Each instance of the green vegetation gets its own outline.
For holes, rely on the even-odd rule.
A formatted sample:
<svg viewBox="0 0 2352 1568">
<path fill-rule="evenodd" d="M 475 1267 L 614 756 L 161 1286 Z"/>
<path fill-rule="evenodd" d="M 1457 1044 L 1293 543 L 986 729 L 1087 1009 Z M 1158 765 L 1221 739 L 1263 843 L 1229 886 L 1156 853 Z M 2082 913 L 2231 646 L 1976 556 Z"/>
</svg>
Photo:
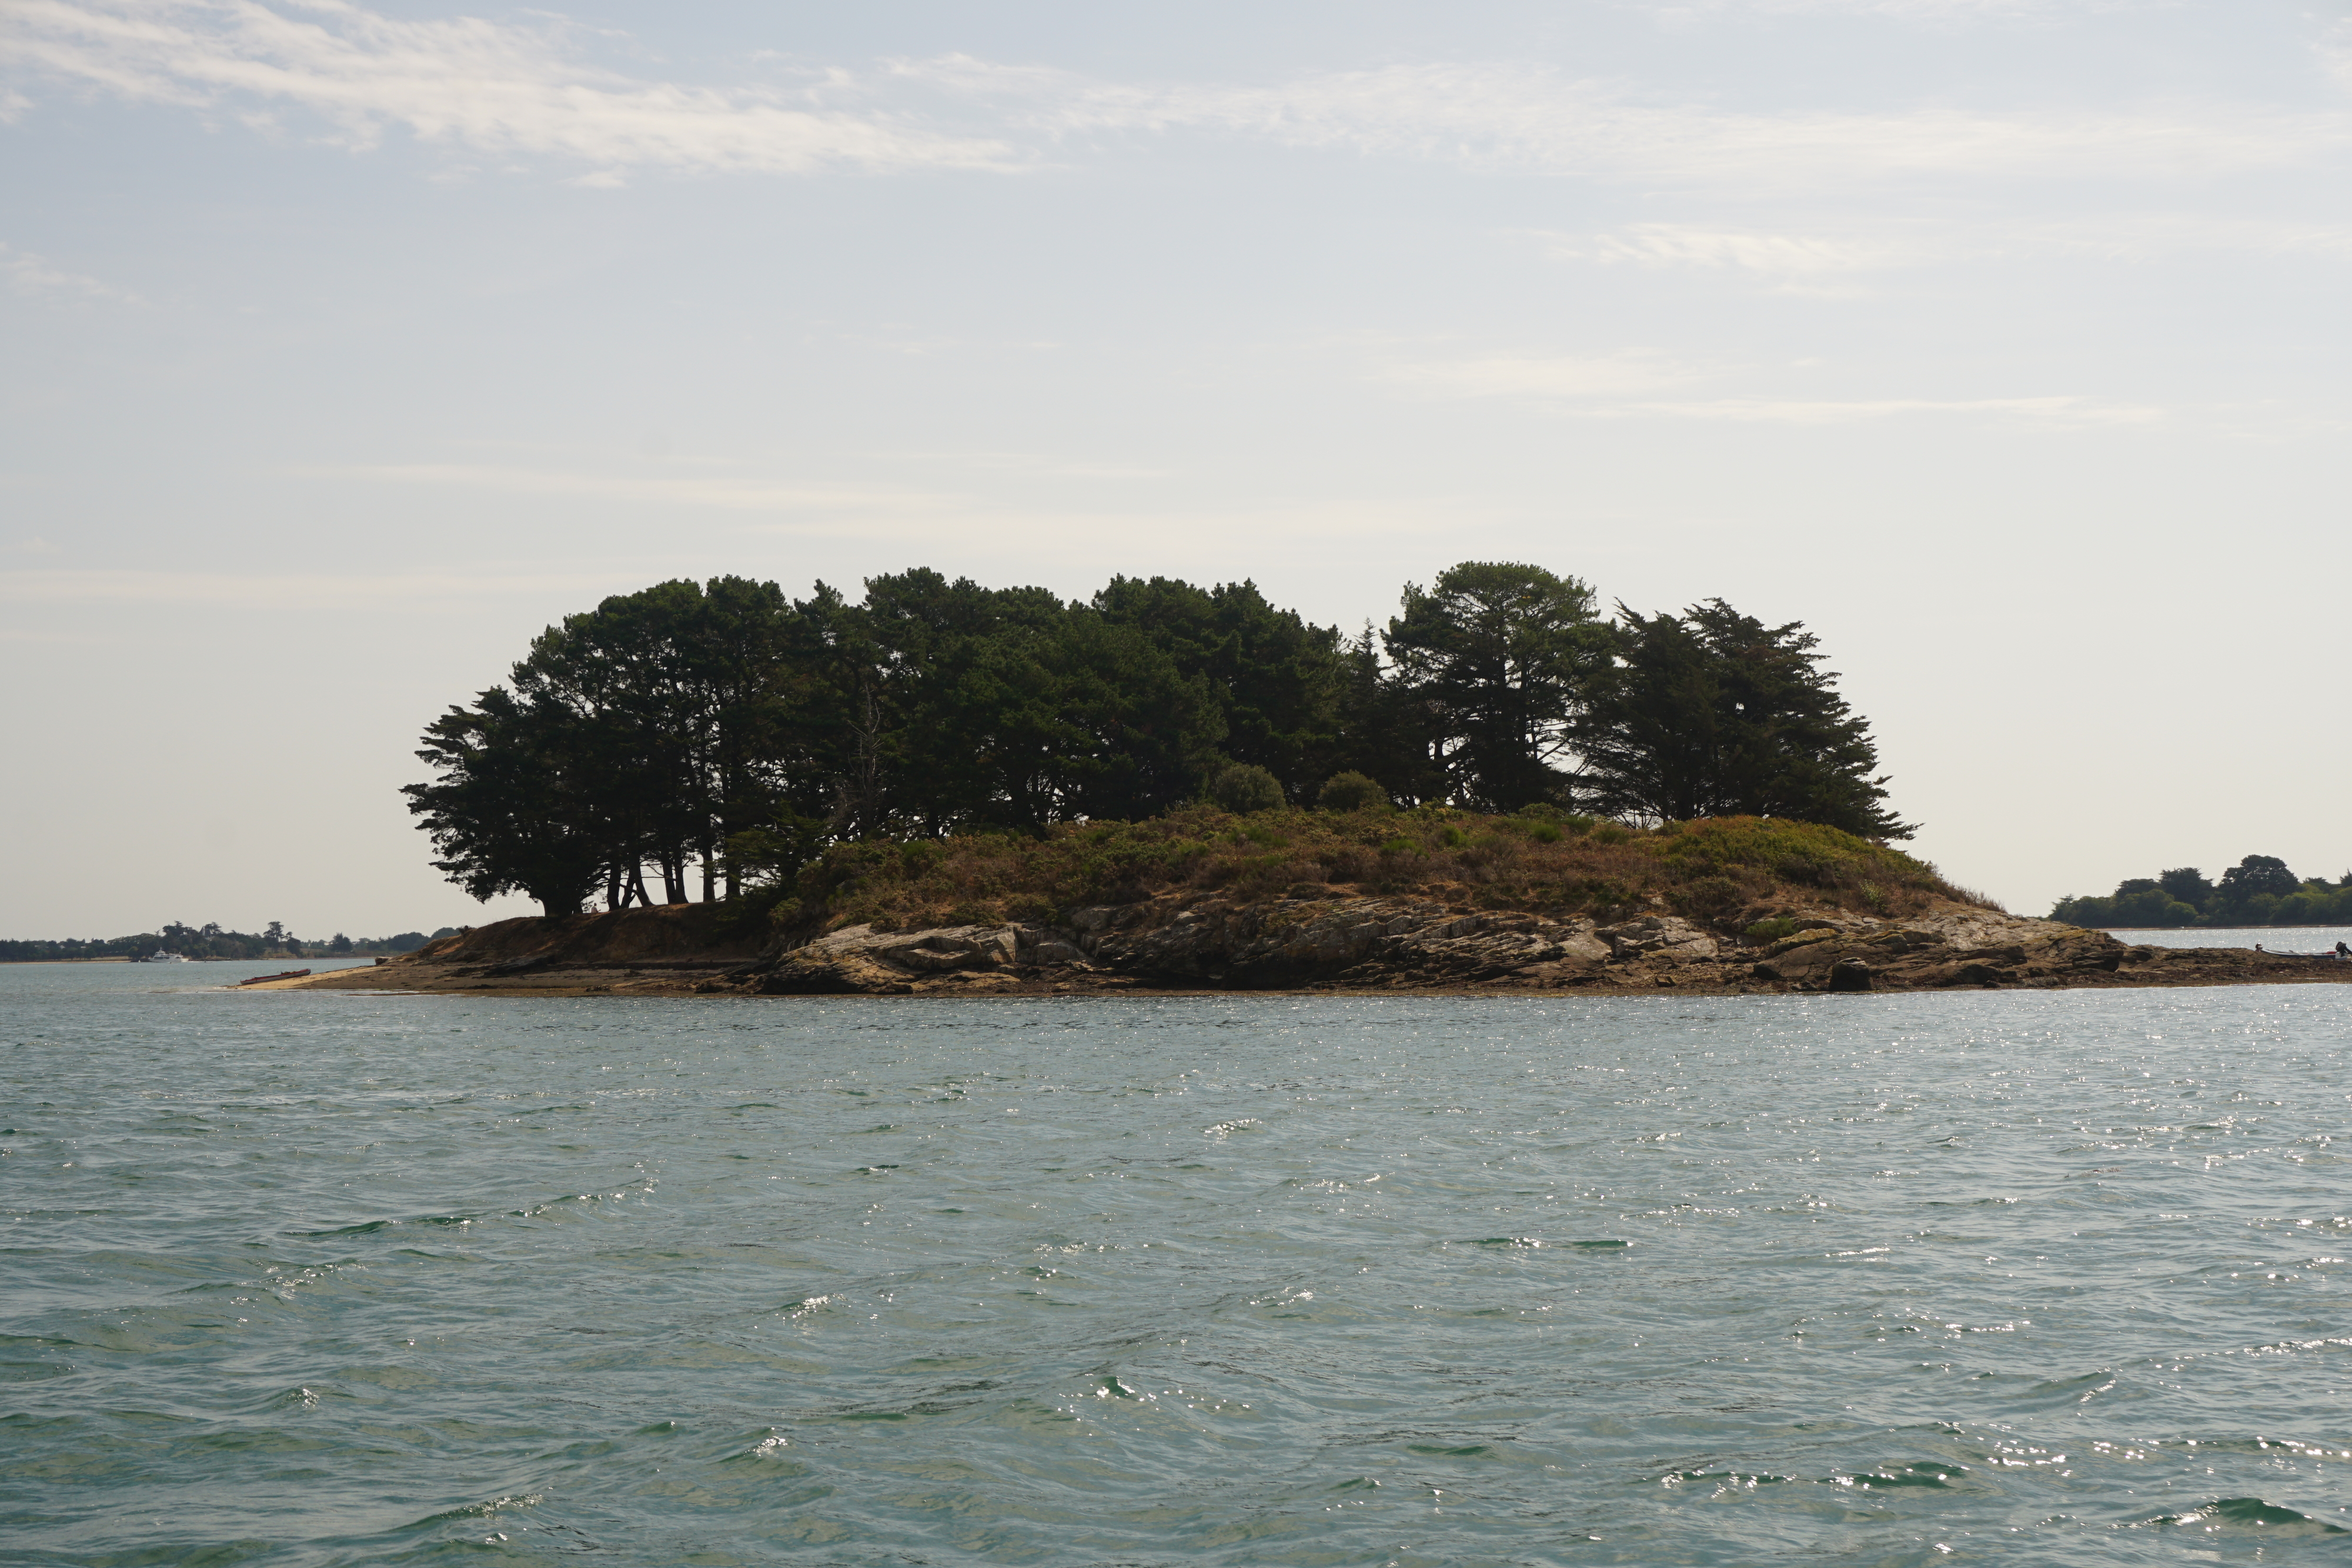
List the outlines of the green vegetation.
<svg viewBox="0 0 2352 1568">
<path fill-rule="evenodd" d="M 1252 820 L 1318 802 L 1343 814 L 1387 808 L 1549 815 L 1514 841 L 1629 842 L 1633 828 L 1576 815 L 1580 810 L 1649 824 L 1691 817 L 1765 816 L 1825 823 L 1864 840 L 1904 839 L 1913 831 L 1888 812 L 1866 723 L 1849 712 L 1801 625 L 1770 628 L 1713 600 L 1681 614 L 1602 616 L 1587 584 L 1528 564 L 1467 561 L 1402 592 L 1402 614 L 1353 638 L 1268 603 L 1255 586 L 1118 578 L 1085 602 L 1034 588 L 993 590 L 924 570 L 867 580 L 860 603 L 820 582 L 806 601 L 740 577 L 663 583 L 569 617 L 537 638 L 510 679 L 436 720 L 418 752 L 436 776 L 404 789 L 446 875 L 480 899 L 520 891 L 553 914 L 664 902 L 735 894 L 838 852 L 1014 835 L 1057 843 L 1079 824 L 1167 837 L 1150 823 L 1205 802 Z M 1398 856 L 1475 847 L 1416 840 Z"/>
<path fill-rule="evenodd" d="M 2296 877 L 2277 856 L 2249 855 L 2213 883 L 2197 867 L 2170 868 L 2154 878 L 2125 879 L 2112 895 L 2061 898 L 2049 918 L 2079 925 L 2106 928 L 2158 928 L 2352 925 L 2352 871 L 2335 883 Z"/>
<path fill-rule="evenodd" d="M 758 892 L 781 926 L 806 930 L 868 922 L 885 930 L 1012 921 L 1056 922 L 1076 907 L 1131 902 L 1185 888 L 1244 900 L 1283 895 L 1418 894 L 1461 906 L 1615 918 L 1639 912 L 1654 894 L 1674 912 L 1708 922 L 1801 903 L 1887 915 L 1913 912 L 1935 898 L 1966 898 L 1925 862 L 1834 829 L 1774 821 L 1732 819 L 1633 830 L 1584 819 L 1470 813 L 1437 807 L 1331 812 L 1286 810 L 1240 816 L 1202 803 L 1143 821 L 1055 825 L 1039 836 L 997 832 L 836 843 L 797 870 L 772 869 Z"/>
<path fill-rule="evenodd" d="M 143 957 L 160 950 L 195 959 L 259 959 L 278 956 L 295 957 L 388 956 L 413 951 L 439 937 L 455 934 L 457 927 L 444 927 L 429 936 L 415 931 L 381 938 L 355 939 L 340 933 L 323 940 L 303 940 L 286 931 L 281 923 L 272 922 L 262 935 L 227 931 L 215 923 L 194 927 L 173 922 L 157 931 L 106 939 L 0 940 L 0 963 Z"/>
</svg>

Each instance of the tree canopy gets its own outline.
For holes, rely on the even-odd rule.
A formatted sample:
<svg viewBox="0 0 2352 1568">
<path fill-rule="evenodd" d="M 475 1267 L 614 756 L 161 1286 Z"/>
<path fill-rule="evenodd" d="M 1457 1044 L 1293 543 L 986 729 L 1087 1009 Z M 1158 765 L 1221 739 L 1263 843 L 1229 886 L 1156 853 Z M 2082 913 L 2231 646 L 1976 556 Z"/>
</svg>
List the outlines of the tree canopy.
<svg viewBox="0 0 2352 1568">
<path fill-rule="evenodd" d="M 1643 616 L 1622 606 L 1611 634 L 1615 657 L 1591 684 L 1587 708 L 1572 733 L 1584 759 L 1586 798 L 1601 810 L 1675 820 L 1731 815 L 1787 817 L 1832 826 L 1872 840 L 1907 839 L 1916 831 L 1890 811 L 1869 727 L 1834 689 L 1834 675 L 1822 669 L 1817 638 L 1795 622 L 1770 628 L 1717 599 L 1676 613 Z"/>
<path fill-rule="evenodd" d="M 991 831 L 1034 834 L 1069 821 L 1142 820 L 1215 792 L 1243 790 L 1261 807 L 1307 804 L 1343 775 L 1333 799 L 1508 810 L 1538 804 L 1659 819 L 1735 813 L 1804 818 L 1881 840 L 1910 833 L 1887 810 L 1866 723 L 1850 711 L 1800 624 L 1770 628 L 1713 600 L 1679 616 L 1601 618 L 1590 585 L 1527 563 L 1464 562 L 1402 591 L 1400 614 L 1352 637 L 1271 604 L 1251 581 L 1202 587 L 1169 578 L 1116 578 L 1089 600 L 1066 601 L 1043 587 L 991 588 L 922 568 L 866 580 L 860 601 L 820 581 L 805 600 L 742 577 L 669 581 L 609 599 L 542 632 L 505 682 L 434 720 L 417 754 L 435 775 L 404 789 L 445 873 L 479 899 L 520 892 L 561 915 L 600 895 L 607 907 L 665 902 L 735 894 L 746 871 L 790 869 L 837 841 Z"/>
<path fill-rule="evenodd" d="M 2279 857 L 2254 854 L 2224 870 L 2217 884 L 2194 867 L 2169 868 L 2156 877 L 2125 878 L 2111 895 L 2062 898 L 2053 909 L 2050 919 L 2103 928 L 2155 928 L 2352 925 L 2352 871 L 2335 883 L 2297 877 Z"/>
</svg>

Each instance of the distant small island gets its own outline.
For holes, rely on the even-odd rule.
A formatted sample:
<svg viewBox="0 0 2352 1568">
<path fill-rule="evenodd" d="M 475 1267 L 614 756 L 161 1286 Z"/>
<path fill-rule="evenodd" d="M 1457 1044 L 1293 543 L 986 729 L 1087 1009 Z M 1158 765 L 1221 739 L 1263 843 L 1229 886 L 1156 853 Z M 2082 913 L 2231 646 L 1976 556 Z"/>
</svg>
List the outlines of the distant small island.
<svg viewBox="0 0 2352 1568">
<path fill-rule="evenodd" d="M 159 930 L 102 939 L 0 940 L 0 963 L 98 961 L 142 957 L 161 950 L 194 960 L 255 960 L 285 957 L 391 956 L 415 951 L 434 940 L 459 934 L 463 928 L 446 926 L 430 933 L 414 931 L 379 938 L 354 938 L 339 932 L 325 939 L 299 939 L 273 920 L 261 934 L 236 932 L 211 922 L 201 926 L 169 922 Z"/>
<path fill-rule="evenodd" d="M 2277 857 L 2255 854 L 2223 872 L 2219 883 L 2211 882 L 2195 866 L 2167 869 L 2155 877 L 2126 878 L 2111 895 L 2061 898 L 2048 917 L 2054 921 L 2092 928 L 2146 928 L 2240 927 L 2352 925 L 2352 871 L 2332 883 L 2298 877 Z"/>
</svg>

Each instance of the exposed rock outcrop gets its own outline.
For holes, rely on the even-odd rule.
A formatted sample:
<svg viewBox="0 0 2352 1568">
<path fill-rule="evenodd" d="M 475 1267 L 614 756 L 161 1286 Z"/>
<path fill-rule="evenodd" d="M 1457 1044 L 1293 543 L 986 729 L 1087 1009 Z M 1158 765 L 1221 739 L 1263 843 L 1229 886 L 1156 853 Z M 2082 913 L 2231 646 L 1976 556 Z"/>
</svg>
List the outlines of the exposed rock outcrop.
<svg viewBox="0 0 2352 1568">
<path fill-rule="evenodd" d="M 1755 944 L 1657 908 L 1612 924 L 1459 907 L 1420 896 L 1359 896 L 1350 890 L 1301 885 L 1282 897 L 1246 903 L 1199 892 L 1071 911 L 1061 925 L 1014 924 L 881 932 L 863 924 L 761 950 L 714 904 L 499 924 L 383 966 L 268 984 L 271 988 L 394 989 L 531 994 L 940 995 L 1232 990 L 1592 991 L 1809 992 L 2352 980 L 2352 966 L 2226 949 L 2129 947 L 2103 933 L 1952 903 L 1888 921 L 1828 908 L 1779 914 L 1785 938 Z"/>
</svg>

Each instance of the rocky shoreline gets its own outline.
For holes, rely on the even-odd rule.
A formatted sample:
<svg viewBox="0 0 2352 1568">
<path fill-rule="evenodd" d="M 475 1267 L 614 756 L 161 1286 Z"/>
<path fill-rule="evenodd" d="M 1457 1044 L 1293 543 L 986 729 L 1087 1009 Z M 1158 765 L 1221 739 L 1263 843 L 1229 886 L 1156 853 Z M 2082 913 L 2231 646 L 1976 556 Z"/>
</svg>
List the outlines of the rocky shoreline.
<svg viewBox="0 0 2352 1568">
<path fill-rule="evenodd" d="M 902 931 L 856 925 L 794 943 L 730 925 L 727 906 L 701 904 L 499 922 L 374 966 L 247 988 L 518 996 L 1016 996 L 1265 993 L 1495 994 L 1755 994 L 2352 982 L 2352 965 L 2230 949 L 2172 949 L 2126 945 L 2105 933 L 1943 900 L 1902 917 L 1877 918 L 1832 907 L 1775 909 L 1777 939 L 1754 942 L 1656 908 L 1607 924 L 1461 906 L 1422 896 L 1364 896 L 1349 889 L 1297 887 L 1283 897 L 1245 903 L 1194 893 L 1070 911 L 1061 922 L 959 925 Z"/>
</svg>

